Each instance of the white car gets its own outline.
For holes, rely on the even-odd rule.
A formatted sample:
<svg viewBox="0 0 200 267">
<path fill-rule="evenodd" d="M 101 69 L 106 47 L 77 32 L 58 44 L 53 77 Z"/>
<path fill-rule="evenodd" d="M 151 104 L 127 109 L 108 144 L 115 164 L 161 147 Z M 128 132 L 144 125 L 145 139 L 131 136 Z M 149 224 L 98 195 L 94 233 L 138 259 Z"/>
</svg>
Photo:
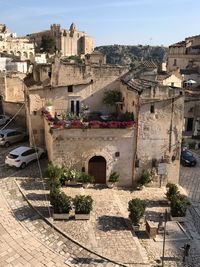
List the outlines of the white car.
<svg viewBox="0 0 200 267">
<path fill-rule="evenodd" d="M 0 115 L 0 126 L 1 126 L 9 122 L 10 121 L 10 117 L 6 115 Z"/>
<path fill-rule="evenodd" d="M 45 150 L 41 148 L 37 148 L 21 146 L 13 150 L 6 156 L 5 163 L 7 165 L 12 166 L 23 169 L 31 162 L 38 159 L 44 158 L 46 155 Z"/>
</svg>

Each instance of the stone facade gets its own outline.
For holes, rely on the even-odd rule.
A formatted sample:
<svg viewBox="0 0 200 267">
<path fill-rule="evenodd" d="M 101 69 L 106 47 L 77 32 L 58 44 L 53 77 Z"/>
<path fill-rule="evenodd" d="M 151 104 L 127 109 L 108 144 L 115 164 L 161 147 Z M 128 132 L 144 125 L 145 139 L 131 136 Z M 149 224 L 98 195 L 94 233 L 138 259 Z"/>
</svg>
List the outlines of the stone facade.
<svg viewBox="0 0 200 267">
<path fill-rule="evenodd" d="M 44 131 L 43 119 L 40 114 L 42 110 L 48 102 L 52 102 L 54 114 L 61 115 L 63 112 L 67 113 L 72 112 L 72 100 L 75 105 L 75 109 L 77 108 L 76 104 L 78 103 L 79 107 L 79 112 L 81 112 L 81 105 L 88 105 L 91 112 L 101 112 L 104 114 L 114 111 L 114 108 L 103 105 L 102 100 L 104 91 L 110 89 L 119 89 L 120 77 L 129 70 L 125 67 L 121 67 L 105 65 L 101 67 L 88 65 L 80 65 L 68 63 L 63 63 L 57 59 L 52 67 L 47 64 L 36 66 L 33 72 L 33 77 L 36 84 L 28 86 L 26 92 L 28 99 L 28 114 L 30 114 L 32 124 L 32 128 L 34 131 L 34 137 L 38 144 L 44 146 Z M 49 73 L 51 73 L 51 78 L 49 77 Z M 39 80 L 41 85 L 38 86 Z M 32 134 L 30 129 L 30 131 L 30 137 Z M 74 111 L 78 113 L 78 110 Z"/>
<path fill-rule="evenodd" d="M 133 112 L 137 122 L 136 139 L 136 153 L 134 157 L 135 167 L 134 176 L 138 178 L 143 170 L 149 170 L 153 175 L 153 186 L 165 185 L 168 181 L 178 183 L 179 177 L 180 153 L 183 124 L 184 99 L 182 90 L 166 86 L 162 86 L 158 83 L 144 81 L 139 79 L 128 79 L 128 83 L 125 77 L 121 89 L 124 100 L 123 110 L 126 111 Z M 159 163 L 165 163 L 166 170 L 166 174 L 161 177 L 158 174 Z"/>
<path fill-rule="evenodd" d="M 37 47 L 38 52 L 40 52 L 39 50 L 41 45 L 42 37 L 45 36 L 53 37 L 55 39 L 56 43 L 56 50 L 61 53 L 62 56 L 80 55 L 84 55 L 92 52 L 94 47 L 94 43 L 92 38 L 86 35 L 86 33 L 82 31 L 77 31 L 76 26 L 72 23 L 69 30 L 67 29 L 62 29 L 60 25 L 59 24 L 55 24 L 51 25 L 50 29 L 36 33 L 32 33 L 28 35 L 29 38 L 33 41 L 34 41 Z"/>
<path fill-rule="evenodd" d="M 0 54 L 1 52 L 7 54 L 8 54 L 19 57 L 20 60 L 33 60 L 35 52 L 34 45 L 34 43 L 32 43 L 26 38 L 22 38 L 16 37 L 16 34 L 11 33 L 4 24 L 0 24 Z"/>
<path fill-rule="evenodd" d="M 126 129 L 55 129 L 51 129 L 45 119 L 45 134 L 46 146 L 48 151 L 49 159 L 56 164 L 61 165 L 64 163 L 68 163 L 70 159 L 73 159 L 73 167 L 80 171 L 84 168 L 86 172 L 88 172 L 89 160 L 95 156 L 102 156 L 106 161 L 106 181 L 108 181 L 110 173 L 114 171 L 120 174 L 118 186 L 132 186 L 132 180 L 133 152 L 135 148 L 134 140 L 134 128 Z M 119 157 L 115 156 L 118 151 L 120 153 Z"/>
<path fill-rule="evenodd" d="M 52 67 L 45 65 L 36 68 L 32 73 L 36 84 L 27 85 L 26 91 L 29 132 L 31 143 L 34 134 L 34 139 L 37 145 L 46 146 L 50 160 L 56 164 L 61 164 L 68 161 L 68 159 L 74 159 L 76 167 L 80 170 L 88 171 L 90 159 L 96 156 L 103 157 L 106 161 L 106 182 L 111 171 L 116 171 L 120 173 L 120 180 L 119 185 L 124 186 L 128 186 L 133 185 L 138 177 L 145 168 L 153 173 L 153 186 L 160 186 L 160 177 L 158 173 L 158 168 L 160 163 L 166 164 L 166 172 L 162 179 L 162 185 L 169 181 L 178 183 L 179 171 L 179 162 L 181 138 L 183 123 L 183 93 L 180 88 L 164 85 L 154 79 L 149 80 L 145 78 L 153 75 L 151 70 L 147 69 L 147 77 L 144 70 L 141 78 L 137 71 L 129 71 L 125 67 L 96 64 L 77 64 L 65 63 L 60 60 L 56 59 Z M 109 114 L 115 111 L 114 108 L 104 105 L 102 101 L 104 92 L 109 89 L 116 90 L 122 92 L 122 101 L 118 103 L 118 109 L 121 114 L 128 112 L 133 113 L 136 124 L 134 128 L 120 129 L 103 129 L 72 129 L 65 128 L 59 129 L 55 129 L 51 127 L 51 123 L 43 119 L 42 111 L 49 100 L 52 105 L 52 114 L 58 118 L 63 112 L 67 113 L 69 112 L 76 113 L 81 111 L 81 104 L 89 106 L 89 112 L 101 112 L 101 114 Z M 157 75 L 155 71 L 154 69 L 153 74 Z M 80 110 L 76 110 L 78 106 Z"/>
<path fill-rule="evenodd" d="M 24 84 L 23 80 L 25 76 L 23 73 L 8 73 L 2 72 L 4 73 L 0 73 L 0 87 L 1 107 L 4 113 L 9 114 L 7 115 L 14 116 L 17 112 L 18 116 L 14 119 L 17 120 L 20 125 L 25 126 L 26 126 L 25 106 L 24 101 Z"/>
</svg>

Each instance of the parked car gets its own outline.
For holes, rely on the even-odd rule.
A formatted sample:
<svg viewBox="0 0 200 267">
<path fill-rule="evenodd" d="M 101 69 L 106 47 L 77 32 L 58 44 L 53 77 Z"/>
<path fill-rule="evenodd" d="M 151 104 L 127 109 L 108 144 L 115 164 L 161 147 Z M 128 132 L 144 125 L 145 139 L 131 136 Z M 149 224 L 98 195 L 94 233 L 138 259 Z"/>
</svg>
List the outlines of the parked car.
<svg viewBox="0 0 200 267">
<path fill-rule="evenodd" d="M 10 121 L 10 117 L 6 115 L 0 115 L 0 126 L 1 126 L 9 122 Z"/>
<path fill-rule="evenodd" d="M 197 160 L 196 159 L 190 151 L 186 149 L 185 149 L 181 151 L 181 164 L 184 166 L 195 166 L 197 164 Z"/>
<path fill-rule="evenodd" d="M 3 129 L 5 130 L 0 130 L 0 145 L 3 146 L 8 147 L 12 144 L 17 142 L 24 141 L 28 140 L 28 136 L 27 133 L 16 129 Z"/>
<path fill-rule="evenodd" d="M 44 149 L 37 147 L 37 148 L 22 146 L 19 147 L 13 150 L 6 156 L 5 163 L 7 165 L 12 166 L 23 169 L 31 162 L 38 159 L 44 158 L 46 155 L 46 153 Z"/>
</svg>

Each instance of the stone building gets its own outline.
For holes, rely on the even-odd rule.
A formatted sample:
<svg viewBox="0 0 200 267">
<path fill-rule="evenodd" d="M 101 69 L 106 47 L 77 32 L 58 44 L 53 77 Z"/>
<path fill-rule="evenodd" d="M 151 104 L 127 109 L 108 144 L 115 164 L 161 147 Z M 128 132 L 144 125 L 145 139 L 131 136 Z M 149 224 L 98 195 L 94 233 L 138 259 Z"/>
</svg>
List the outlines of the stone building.
<svg viewBox="0 0 200 267">
<path fill-rule="evenodd" d="M 82 31 L 78 31 L 74 23 L 72 23 L 69 29 L 62 29 L 60 25 L 60 24 L 52 24 L 49 30 L 29 34 L 28 37 L 30 39 L 36 44 L 36 49 L 40 52 L 40 48 L 43 36 L 47 36 L 52 37 L 55 39 L 56 45 L 55 50 L 61 53 L 62 56 L 80 55 L 84 55 L 92 52 L 94 47 L 94 43 L 93 38 L 89 37 L 86 33 Z"/>
<path fill-rule="evenodd" d="M 49 159 L 55 164 L 62 164 L 71 161 L 78 170 L 88 172 L 95 176 L 96 183 L 107 183 L 111 171 L 116 171 L 120 174 L 119 185 L 124 186 L 134 185 L 137 178 L 144 168 L 154 173 L 154 185 L 158 186 L 160 182 L 160 177 L 157 172 L 160 163 L 165 164 L 166 172 L 162 179 L 162 185 L 168 181 L 178 182 L 179 172 L 179 157 L 183 117 L 183 97 L 181 89 L 164 85 L 152 80 L 144 79 L 145 73 L 149 76 L 151 69 L 143 68 L 130 71 L 125 67 L 102 64 L 76 64 L 66 63 L 56 59 L 55 63 L 51 66 L 47 64 L 34 69 L 32 77 L 25 80 L 27 88 L 25 92 L 26 98 L 27 120 L 31 142 L 47 148 Z M 116 111 L 115 107 L 105 105 L 102 100 L 107 89 L 121 92 L 123 98 L 117 104 L 118 115 L 108 123 L 106 118 Z M 87 122 L 81 122 L 77 118 L 66 122 L 66 114 L 80 114 L 85 112 L 84 107 L 87 107 Z M 46 107 L 53 116 L 53 121 L 41 113 L 49 103 L 51 108 Z M 134 124 L 125 120 L 125 113 L 134 117 Z M 121 117 L 123 121 L 118 122 Z"/>
<path fill-rule="evenodd" d="M 11 55 L 16 56 L 21 60 L 33 60 L 35 52 L 34 47 L 34 43 L 31 43 L 28 38 L 18 37 L 17 37 L 15 33 L 10 32 L 8 28 L 7 28 L 5 24 L 0 24 L 0 52 L 2 52 L 6 54 L 10 54 Z"/>
<path fill-rule="evenodd" d="M 26 74 L 22 73 L 10 72 L 0 72 L 0 109 L 5 113 L 11 116 L 15 116 L 17 112 L 17 116 L 14 120 L 18 122 L 18 124 L 25 127 L 26 125 L 25 107 L 24 98 L 24 83 L 23 79 L 25 78 Z"/>
<path fill-rule="evenodd" d="M 200 92 L 200 35 L 188 37 L 183 41 L 177 43 L 169 47 L 169 52 L 167 62 L 167 70 L 170 71 L 174 71 L 174 70 L 178 71 L 182 77 L 183 82 L 183 86 L 185 89 L 185 97 L 184 118 L 185 122 L 184 129 L 184 135 L 188 135 L 193 136 L 197 138 L 199 136 L 200 124 L 200 112 L 199 108 L 200 102 L 200 96 L 199 98 Z"/>
<path fill-rule="evenodd" d="M 182 88 L 179 88 L 162 85 L 159 82 L 151 81 L 144 79 L 145 75 L 145 71 L 144 69 L 141 80 L 140 74 L 135 76 L 132 79 L 130 76 L 122 78 L 122 92 L 125 103 L 123 109 L 125 111 L 134 112 L 137 121 L 136 138 L 136 147 L 134 160 L 135 168 L 134 176 L 138 177 L 143 170 L 149 170 L 154 173 L 154 185 L 166 184 L 166 181 L 178 183 L 179 177 L 180 149 L 183 125 L 183 120 L 184 100 Z M 161 177 L 158 172 L 158 169 L 161 164 L 165 166 L 166 170 L 165 174 Z"/>
</svg>

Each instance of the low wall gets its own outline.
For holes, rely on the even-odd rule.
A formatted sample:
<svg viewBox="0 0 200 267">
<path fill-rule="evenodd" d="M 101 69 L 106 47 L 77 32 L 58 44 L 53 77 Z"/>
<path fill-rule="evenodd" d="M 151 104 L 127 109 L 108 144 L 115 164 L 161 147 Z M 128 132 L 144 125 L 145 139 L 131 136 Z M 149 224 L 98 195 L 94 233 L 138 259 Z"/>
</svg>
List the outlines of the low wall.
<svg viewBox="0 0 200 267">
<path fill-rule="evenodd" d="M 25 107 L 24 103 L 18 103 L 3 101 L 3 109 L 4 113 L 11 116 L 11 117 L 15 116 L 15 115 L 19 110 L 19 112 L 15 118 L 14 117 L 14 121 L 18 124 L 17 125 L 23 126 L 21 127 L 26 127 L 26 120 L 25 111 Z"/>
</svg>

